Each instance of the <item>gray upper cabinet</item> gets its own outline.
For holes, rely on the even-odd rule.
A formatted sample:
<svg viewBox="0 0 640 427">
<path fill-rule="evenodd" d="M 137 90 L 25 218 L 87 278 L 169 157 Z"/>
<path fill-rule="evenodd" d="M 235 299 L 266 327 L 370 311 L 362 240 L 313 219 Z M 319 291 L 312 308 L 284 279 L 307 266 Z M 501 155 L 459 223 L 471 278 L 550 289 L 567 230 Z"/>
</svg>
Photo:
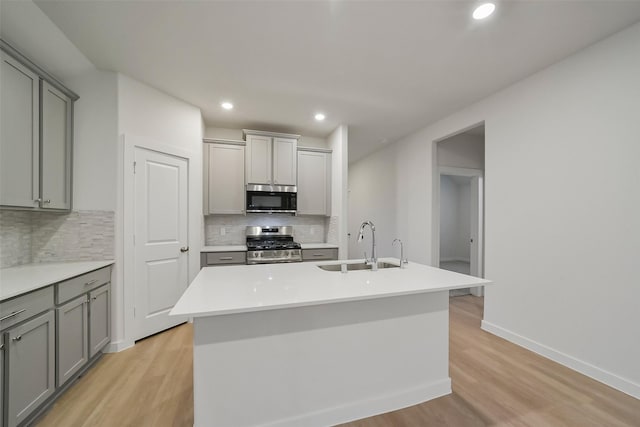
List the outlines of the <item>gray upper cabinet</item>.
<svg viewBox="0 0 640 427">
<path fill-rule="evenodd" d="M 270 137 L 255 135 L 247 135 L 246 140 L 246 184 L 272 184 L 272 145 Z"/>
<path fill-rule="evenodd" d="M 66 88 L 46 72 L 30 61 L 0 39 L 1 68 L 0 73 L 1 98 L 0 121 L 0 207 L 4 208 L 67 211 L 71 209 L 72 200 L 71 187 L 72 168 L 73 110 L 73 103 L 79 97 Z"/>
<path fill-rule="evenodd" d="M 1 65 L 0 74 L 1 99 L 0 118 L 0 205 L 6 206 L 31 208 L 38 206 L 39 190 L 39 98 L 39 77 L 23 65 L 0 50 Z"/>
<path fill-rule="evenodd" d="M 299 215 L 318 215 L 331 216 L 331 153 L 324 150 L 306 150 L 300 149 L 297 154 L 298 158 L 298 179 L 297 177 L 298 186 L 297 211 Z"/>
<path fill-rule="evenodd" d="M 297 148 L 297 140 L 289 138 L 273 138 L 273 185 L 296 185 L 297 160 L 296 156 Z"/>
<path fill-rule="evenodd" d="M 43 80 L 42 85 L 42 134 L 41 145 L 42 149 L 41 174 L 41 187 L 42 207 L 49 209 L 71 209 L 71 138 L 72 126 L 71 121 L 72 103 L 70 98 Z"/>
<path fill-rule="evenodd" d="M 7 409 L 7 426 L 14 427 L 23 421 L 55 392 L 54 378 L 55 352 L 54 314 L 52 309 L 33 319 L 14 327 L 6 332 L 6 340 L 8 347 L 8 356 L 6 377 L 8 382 L 8 392 L 6 397 Z"/>
<path fill-rule="evenodd" d="M 245 142 L 239 142 L 216 140 L 205 140 L 204 149 L 204 214 L 244 214 L 245 208 Z"/>
<path fill-rule="evenodd" d="M 245 167 L 246 179 L 246 184 L 278 185 L 295 186 L 297 175 L 297 143 L 300 135 L 274 133 L 270 132 L 243 130 L 246 141 Z"/>
</svg>

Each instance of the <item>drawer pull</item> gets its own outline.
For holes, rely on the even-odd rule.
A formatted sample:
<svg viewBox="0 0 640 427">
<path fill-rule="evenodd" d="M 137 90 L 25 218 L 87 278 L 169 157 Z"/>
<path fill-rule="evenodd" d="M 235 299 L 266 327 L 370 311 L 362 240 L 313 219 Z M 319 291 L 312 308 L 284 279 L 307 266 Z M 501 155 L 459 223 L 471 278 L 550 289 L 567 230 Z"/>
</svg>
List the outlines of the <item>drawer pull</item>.
<svg viewBox="0 0 640 427">
<path fill-rule="evenodd" d="M 88 286 L 93 284 L 99 281 L 97 280 L 99 279 L 94 279 L 86 283 L 85 284 L 84 286 Z"/>
<path fill-rule="evenodd" d="M 5 320 L 16 316 L 26 311 L 26 309 L 22 309 L 22 310 L 17 311 L 5 316 L 1 318 L 0 317 L 0 321 L 4 321 Z"/>
<path fill-rule="evenodd" d="M 19 341 L 23 338 L 21 337 L 23 336 L 19 335 L 15 337 L 14 336 L 13 341 Z"/>
<path fill-rule="evenodd" d="M 320 253 L 314 253 L 313 256 L 315 257 L 324 256 L 324 254 Z"/>
<path fill-rule="evenodd" d="M 219 257 L 219 260 L 222 261 L 228 261 L 233 260 L 233 257 L 229 256 L 227 257 Z"/>
</svg>

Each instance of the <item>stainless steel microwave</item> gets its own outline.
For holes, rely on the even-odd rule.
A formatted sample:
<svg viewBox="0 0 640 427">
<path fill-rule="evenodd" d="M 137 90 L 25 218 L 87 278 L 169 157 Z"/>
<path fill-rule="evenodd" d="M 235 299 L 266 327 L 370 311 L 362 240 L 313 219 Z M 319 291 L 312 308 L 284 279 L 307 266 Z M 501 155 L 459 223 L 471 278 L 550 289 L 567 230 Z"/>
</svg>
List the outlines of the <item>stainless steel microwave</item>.
<svg viewBox="0 0 640 427">
<path fill-rule="evenodd" d="M 246 213 L 280 213 L 295 214 L 297 207 L 297 186 L 261 185 L 247 185 L 246 200 Z"/>
</svg>

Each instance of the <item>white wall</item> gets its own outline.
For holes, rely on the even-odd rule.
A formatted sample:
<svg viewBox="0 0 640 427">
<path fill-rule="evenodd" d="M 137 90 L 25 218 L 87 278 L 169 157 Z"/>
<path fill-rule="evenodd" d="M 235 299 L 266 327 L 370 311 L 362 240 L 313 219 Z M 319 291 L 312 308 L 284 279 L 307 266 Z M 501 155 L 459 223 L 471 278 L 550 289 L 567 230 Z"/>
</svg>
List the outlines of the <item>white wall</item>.
<svg viewBox="0 0 640 427">
<path fill-rule="evenodd" d="M 457 259 L 456 249 L 457 239 L 457 234 L 458 217 L 457 213 L 458 197 L 458 190 L 456 185 L 449 176 L 442 175 L 440 181 L 440 261 L 452 261 Z"/>
<path fill-rule="evenodd" d="M 193 280 L 199 269 L 199 254 L 203 238 L 202 181 L 202 118 L 200 109 L 193 106 L 122 74 L 118 74 L 118 135 L 135 135 L 186 151 L 190 153 L 189 162 L 189 245 L 191 249 L 189 259 L 189 281 Z M 123 185 L 123 148 L 120 142 L 118 157 L 118 207 L 116 221 L 117 238 L 116 243 L 117 273 L 119 283 L 124 284 L 113 291 L 114 297 L 118 296 L 114 303 L 113 312 L 121 321 L 117 323 L 117 333 L 114 347 L 120 349 L 133 344 L 133 283 L 124 281 L 123 271 L 124 259 L 124 243 L 121 238 L 125 219 L 123 215 L 124 204 Z"/>
<path fill-rule="evenodd" d="M 470 261 L 470 240 L 471 234 L 470 230 L 471 218 L 471 178 L 463 177 L 452 177 L 448 175 L 441 175 L 440 180 L 441 184 L 440 189 L 440 261 Z"/>
<path fill-rule="evenodd" d="M 410 258 L 427 263 L 432 261 L 432 195 L 435 164 L 433 142 L 485 121 L 485 276 L 496 283 L 486 287 L 484 327 L 635 396 L 640 398 L 640 341 L 638 337 L 640 289 L 636 268 L 640 254 L 640 169 L 636 163 L 640 158 L 638 100 L 640 96 L 640 24 L 636 24 L 510 87 L 418 131 L 394 145 L 395 156 L 379 151 L 353 165 L 352 180 L 375 180 L 378 169 L 366 165 L 387 163 L 397 171 L 396 188 L 380 190 L 379 199 L 397 198 L 397 212 L 378 227 L 397 228 L 400 235 L 409 239 Z"/>
<path fill-rule="evenodd" d="M 378 257 L 392 256 L 395 252 L 392 247 L 392 240 L 397 237 L 395 224 L 396 220 L 395 197 L 388 199 L 389 194 L 394 194 L 396 187 L 396 164 L 391 156 L 395 156 L 395 152 L 391 149 L 387 149 L 382 152 L 388 155 L 376 156 L 369 162 L 358 162 L 349 166 L 349 195 L 348 200 L 349 212 L 348 231 L 349 235 L 349 259 L 362 259 L 364 250 L 371 257 L 371 231 L 367 228 L 363 241 L 359 243 L 356 241 L 360 226 L 363 221 L 370 220 L 376 225 L 376 240 Z M 397 252 L 399 258 L 399 248 Z"/>
<path fill-rule="evenodd" d="M 73 210 L 95 210 L 116 211 L 116 173 L 118 126 L 117 73 L 96 70 L 69 78 L 66 84 L 81 96 L 74 106 L 74 144 L 73 157 L 74 161 L 73 178 Z"/>
<path fill-rule="evenodd" d="M 484 135 L 474 135 L 466 133 L 458 134 L 442 141 L 438 145 L 438 165 L 443 166 L 464 168 L 477 169 L 484 169 Z"/>
<path fill-rule="evenodd" d="M 471 224 L 471 179 L 468 179 L 456 185 L 457 193 L 457 229 L 455 245 L 456 250 L 455 255 L 457 259 L 468 261 L 470 260 L 470 244 L 471 232 L 470 228 Z"/>
<path fill-rule="evenodd" d="M 223 128 L 213 127 L 206 127 L 204 135 L 205 138 L 232 139 L 230 140 L 244 140 L 242 132 L 242 129 Z M 323 138 L 307 136 L 301 135 L 301 136 L 298 142 L 299 146 L 321 148 L 328 148 L 327 140 Z M 254 129 L 257 130 L 267 130 L 265 129 Z"/>
<path fill-rule="evenodd" d="M 331 172 L 332 176 L 331 183 L 331 216 L 327 242 L 337 244 L 339 248 L 339 259 L 346 259 L 348 256 L 348 240 L 347 236 L 348 218 L 348 129 L 347 125 L 340 125 L 333 131 L 327 139 L 327 146 L 332 150 L 331 163 Z"/>
</svg>

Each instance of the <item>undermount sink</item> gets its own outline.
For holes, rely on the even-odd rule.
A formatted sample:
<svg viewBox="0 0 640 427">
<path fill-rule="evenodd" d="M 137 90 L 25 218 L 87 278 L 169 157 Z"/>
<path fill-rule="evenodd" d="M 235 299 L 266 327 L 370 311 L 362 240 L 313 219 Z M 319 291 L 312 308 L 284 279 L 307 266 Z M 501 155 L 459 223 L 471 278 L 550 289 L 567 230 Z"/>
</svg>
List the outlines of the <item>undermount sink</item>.
<svg viewBox="0 0 640 427">
<path fill-rule="evenodd" d="M 347 271 L 362 270 L 371 270 L 371 265 L 367 265 L 364 263 L 350 263 L 346 264 L 340 264 L 318 265 L 321 270 L 336 272 L 340 272 L 342 268 L 342 265 L 346 265 Z M 395 268 L 399 268 L 399 266 L 397 265 L 385 262 L 378 262 L 378 269 Z"/>
</svg>

